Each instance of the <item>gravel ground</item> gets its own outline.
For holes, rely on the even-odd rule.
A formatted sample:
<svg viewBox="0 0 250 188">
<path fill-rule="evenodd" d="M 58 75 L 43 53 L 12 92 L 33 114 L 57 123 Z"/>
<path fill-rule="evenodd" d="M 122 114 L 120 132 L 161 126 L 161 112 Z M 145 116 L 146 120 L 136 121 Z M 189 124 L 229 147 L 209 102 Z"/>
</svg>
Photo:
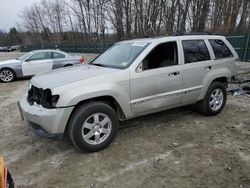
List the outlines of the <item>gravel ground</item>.
<svg viewBox="0 0 250 188">
<path fill-rule="evenodd" d="M 17 187 L 46 187 L 79 187 L 90 188 L 103 187 L 107 188 L 114 187 L 147 187 L 151 188 L 156 187 L 190 188 L 199 187 L 228 188 L 250 188 L 250 98 L 242 96 L 235 96 L 229 95 L 227 104 L 222 112 L 216 117 L 206 117 L 194 111 L 191 107 L 187 107 L 170 110 L 123 122 L 116 139 L 107 149 L 96 153 L 80 153 L 75 150 L 67 138 L 62 141 L 58 141 L 42 138 L 34 134 L 25 121 L 21 121 L 16 103 L 27 90 L 29 80 L 20 80 L 6 84 L 0 83 L 0 154 L 4 156 L 12 174 Z M 250 70 L 250 64 L 242 63 L 238 65 L 240 71 L 244 70 L 245 77 L 250 77 L 246 70 Z M 16 57 L 21 54 L 16 53 L 0 53 L 0 60 Z"/>
</svg>

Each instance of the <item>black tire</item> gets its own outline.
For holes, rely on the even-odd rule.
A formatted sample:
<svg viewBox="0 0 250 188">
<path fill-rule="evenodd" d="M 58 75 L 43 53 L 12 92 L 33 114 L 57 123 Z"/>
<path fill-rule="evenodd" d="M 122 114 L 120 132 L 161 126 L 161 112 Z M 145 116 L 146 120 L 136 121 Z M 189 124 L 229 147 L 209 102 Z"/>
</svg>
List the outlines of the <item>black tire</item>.
<svg viewBox="0 0 250 188">
<path fill-rule="evenodd" d="M 0 77 L 0 81 L 6 83 L 14 81 L 16 78 L 15 72 L 13 70 L 6 68 L 4 68 L 0 70 Z M 11 75 L 10 79 L 5 78 L 7 77 L 2 77 L 1 75 L 6 75 L 6 73 L 10 74 Z"/>
<path fill-rule="evenodd" d="M 85 104 L 78 107 L 77 108 L 73 113 L 70 118 L 68 126 L 69 126 L 68 133 L 70 139 L 75 147 L 80 151 L 93 152 L 99 151 L 105 148 L 112 142 L 116 135 L 118 130 L 119 125 L 119 121 L 116 113 L 113 108 L 106 104 L 102 102 L 90 102 Z M 110 131 L 108 136 L 105 136 L 102 142 L 98 144 L 97 143 L 93 144 L 87 142 L 85 137 L 85 140 L 84 137 L 84 129 L 85 131 L 84 125 L 86 121 L 88 124 L 88 120 L 91 120 L 91 117 L 97 114 L 106 115 L 109 119 L 110 120 L 108 124 L 111 125 L 111 129 L 107 129 Z M 93 133 L 95 129 L 91 128 L 87 134 L 91 132 Z M 93 139 L 95 140 L 96 135 L 93 135 Z M 98 136 L 101 141 L 100 137 L 102 136 Z M 98 122 L 99 120 L 99 115 L 98 117 Z M 90 125 L 95 125 L 94 123 Z M 101 134 L 105 134 L 98 132 Z M 95 121 L 94 118 L 93 121 Z"/>
<path fill-rule="evenodd" d="M 67 67 L 74 66 L 72 64 L 68 64 L 63 67 Z"/>
<path fill-rule="evenodd" d="M 14 188 L 14 182 L 12 176 L 9 171 L 8 169 L 7 174 L 7 181 L 9 186 L 7 187 L 10 188 Z"/>
<path fill-rule="evenodd" d="M 203 100 L 198 103 L 198 110 L 202 113 L 209 116 L 213 116 L 216 115 L 222 111 L 226 103 L 227 98 L 227 94 L 225 86 L 225 84 L 218 82 L 213 82 L 209 87 Z M 218 109 L 213 109 L 210 105 L 210 104 L 212 97 L 213 92 L 216 92 L 216 89 L 218 92 L 218 90 L 222 92 L 223 97 L 223 101 L 219 103 L 221 103 L 222 104 L 218 106 Z"/>
</svg>

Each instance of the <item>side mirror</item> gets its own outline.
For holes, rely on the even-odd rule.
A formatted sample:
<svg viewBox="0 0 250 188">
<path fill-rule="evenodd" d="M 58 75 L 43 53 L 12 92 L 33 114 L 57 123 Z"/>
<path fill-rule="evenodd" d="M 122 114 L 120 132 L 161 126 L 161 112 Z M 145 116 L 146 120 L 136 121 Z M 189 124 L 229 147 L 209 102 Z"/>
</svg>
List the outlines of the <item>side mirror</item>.
<svg viewBox="0 0 250 188">
<path fill-rule="evenodd" d="M 27 62 L 28 62 L 32 59 L 28 58 L 24 61 Z"/>
</svg>

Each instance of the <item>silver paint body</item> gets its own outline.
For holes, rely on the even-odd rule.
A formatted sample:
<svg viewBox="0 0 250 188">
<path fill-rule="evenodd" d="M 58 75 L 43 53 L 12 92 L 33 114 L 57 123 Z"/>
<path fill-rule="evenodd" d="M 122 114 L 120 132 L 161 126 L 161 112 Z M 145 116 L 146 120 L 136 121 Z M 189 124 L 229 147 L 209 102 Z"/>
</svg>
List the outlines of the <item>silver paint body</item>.
<svg viewBox="0 0 250 188">
<path fill-rule="evenodd" d="M 34 122 L 39 124 L 47 131 L 51 133 L 63 133 L 67 124 L 69 118 L 75 106 L 82 101 L 96 97 L 109 96 L 113 97 L 120 106 L 126 119 L 128 119 L 147 114 L 194 103 L 203 99 L 209 86 L 215 78 L 225 77 L 229 79 L 235 75 L 235 69 L 234 62 L 238 59 L 238 55 L 233 48 L 225 38 L 221 36 L 203 35 L 199 36 L 188 36 L 166 37 L 151 39 L 145 39 L 131 40 L 134 42 L 148 42 L 150 43 L 145 49 L 134 61 L 129 67 L 123 70 L 95 66 L 93 65 L 83 65 L 75 67 L 60 69 L 32 77 L 31 84 L 38 88 L 51 89 L 53 95 L 61 95 L 55 109 L 53 109 L 54 114 L 52 120 L 48 121 L 46 113 L 51 110 L 44 109 L 43 107 L 34 105 L 32 106 L 27 103 L 26 96 L 20 101 L 21 107 L 26 117 Z M 141 66 L 142 61 L 151 50 L 158 45 L 170 41 L 176 41 L 178 48 L 178 65 L 142 71 Z M 196 39 L 203 39 L 207 45 L 212 60 L 187 64 L 184 63 L 184 55 L 181 40 L 193 40 Z M 216 59 L 213 51 L 207 39 L 219 39 L 224 41 L 230 49 L 233 54 L 233 58 Z M 179 75 L 173 75 L 172 72 L 179 72 Z M 207 66 L 212 66 L 211 70 L 206 69 Z M 131 42 L 131 41 L 124 41 L 121 43 Z"/>
<path fill-rule="evenodd" d="M 55 69 L 63 67 L 66 65 L 73 65 L 80 64 L 80 57 L 75 57 L 65 52 L 58 50 L 36 50 L 31 52 L 29 53 L 31 53 L 26 59 L 22 61 L 17 59 L 13 59 L 0 62 L 0 70 L 5 68 L 12 69 L 15 73 L 16 78 L 28 77 L 37 74 L 49 71 Z M 54 52 L 59 53 L 65 55 L 65 57 L 64 58 L 52 59 L 33 61 L 27 61 L 25 60 L 30 58 L 29 57 L 33 55 L 40 52 Z M 25 73 L 24 68 L 24 67 L 28 69 Z M 29 71 L 29 67 L 33 67 L 32 66 L 34 67 Z"/>
</svg>

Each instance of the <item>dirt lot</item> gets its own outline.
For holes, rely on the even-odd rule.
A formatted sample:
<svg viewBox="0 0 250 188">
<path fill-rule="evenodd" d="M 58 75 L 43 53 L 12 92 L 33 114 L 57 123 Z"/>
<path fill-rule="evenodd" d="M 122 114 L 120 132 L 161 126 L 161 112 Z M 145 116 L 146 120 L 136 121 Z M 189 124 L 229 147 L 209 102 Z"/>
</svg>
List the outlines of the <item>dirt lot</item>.
<svg viewBox="0 0 250 188">
<path fill-rule="evenodd" d="M 22 95 L 26 93 L 30 80 L 21 80 L 6 84 L 0 83 L 0 154 L 4 156 L 11 171 L 17 187 L 87 187 L 104 187 L 108 188 L 113 187 L 163 187 L 190 188 L 199 187 L 228 188 L 250 188 L 250 99 L 242 96 L 235 97 L 230 95 L 226 106 L 222 113 L 214 117 L 206 117 L 194 111 L 189 107 L 171 110 L 124 122 L 115 140 L 111 146 L 101 152 L 89 154 L 76 151 L 68 140 L 58 141 L 42 138 L 34 134 L 25 121 L 21 121 L 16 103 Z M 16 57 L 18 53 L 0 53 L 0 59 L 6 59 L 11 56 Z M 241 71 L 245 71 L 248 66 L 241 67 Z"/>
</svg>

